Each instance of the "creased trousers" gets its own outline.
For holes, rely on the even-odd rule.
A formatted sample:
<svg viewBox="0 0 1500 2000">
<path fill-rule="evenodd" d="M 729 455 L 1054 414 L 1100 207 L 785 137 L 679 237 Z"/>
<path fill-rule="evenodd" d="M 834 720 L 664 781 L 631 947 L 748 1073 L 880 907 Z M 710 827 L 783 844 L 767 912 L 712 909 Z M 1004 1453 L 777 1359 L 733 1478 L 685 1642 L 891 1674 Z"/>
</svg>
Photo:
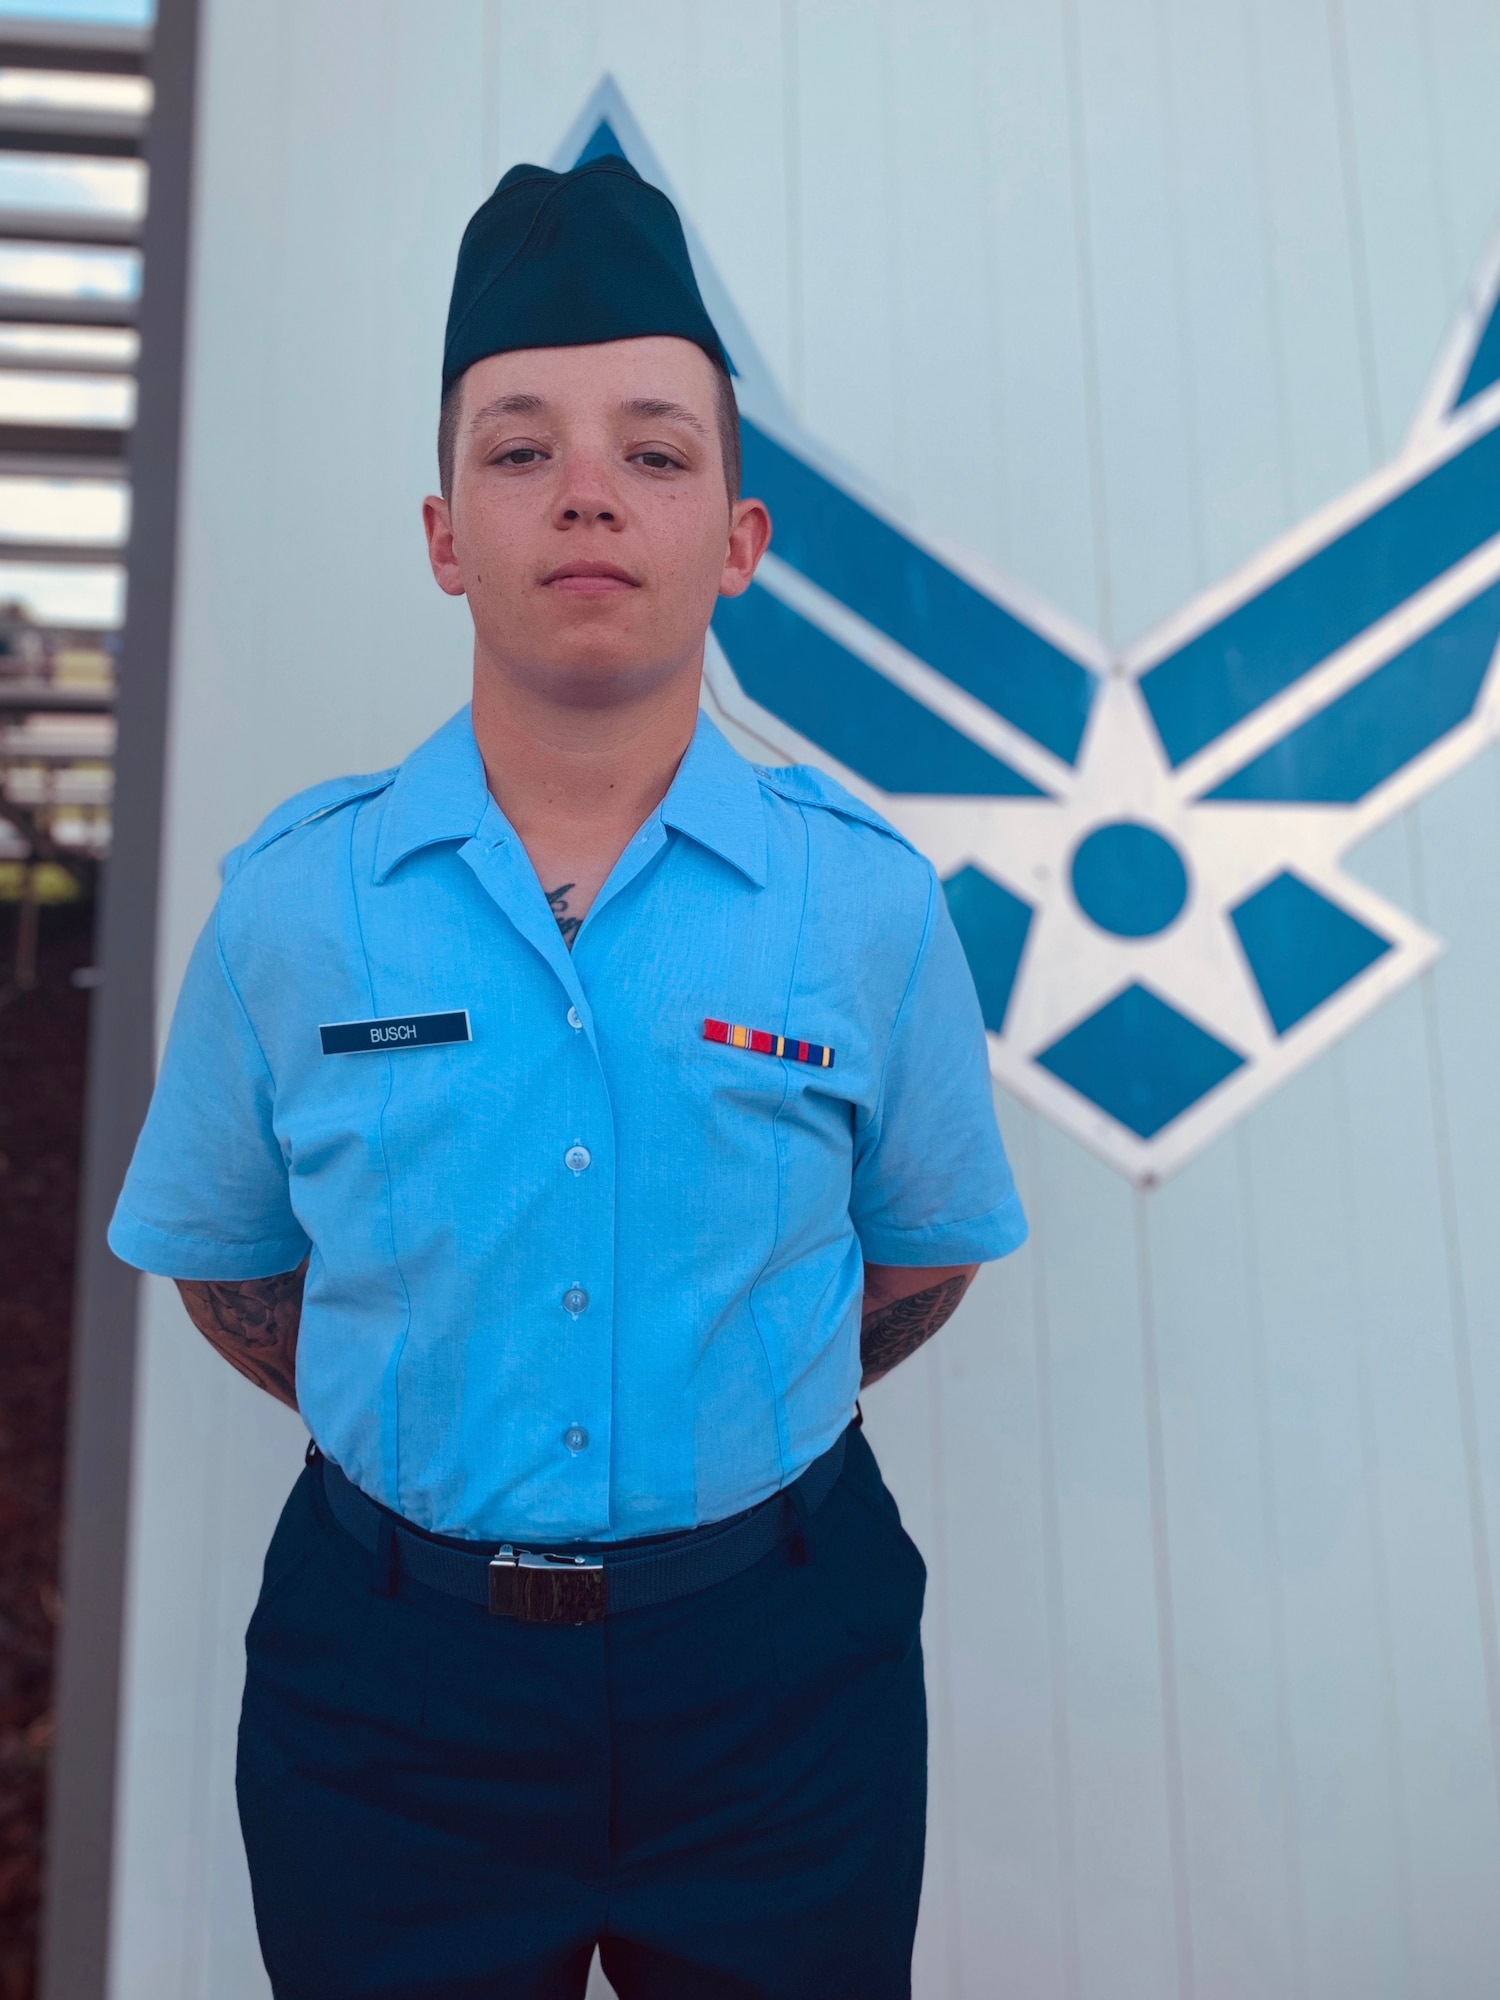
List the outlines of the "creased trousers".
<svg viewBox="0 0 1500 2000">
<path fill-rule="evenodd" d="M 267 1556 L 262 1592 L 247 1635 L 247 1679 L 239 1740 L 238 1793 L 261 1945 L 278 2000 L 581 2000 L 594 1947 L 623 2000 L 907 2000 L 925 1840 L 926 1730 L 919 1628 L 925 1573 L 861 1432 L 852 1431 L 842 1476 L 813 1518 L 805 1562 L 786 1544 L 739 1577 L 670 1603 L 580 1627 L 517 1623 L 402 1579 L 394 1595 L 380 1595 L 372 1558 L 330 1517 L 316 1465 L 293 1488 Z"/>
</svg>

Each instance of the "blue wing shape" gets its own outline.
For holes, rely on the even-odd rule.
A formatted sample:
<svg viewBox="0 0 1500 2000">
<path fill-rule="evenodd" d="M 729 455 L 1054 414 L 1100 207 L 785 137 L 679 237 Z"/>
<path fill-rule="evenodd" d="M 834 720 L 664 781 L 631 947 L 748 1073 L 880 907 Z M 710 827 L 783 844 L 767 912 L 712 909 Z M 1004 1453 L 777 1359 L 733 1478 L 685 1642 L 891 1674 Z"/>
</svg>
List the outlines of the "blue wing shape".
<svg viewBox="0 0 1500 2000">
<path fill-rule="evenodd" d="M 1500 295 L 1497 296 L 1486 325 L 1477 342 L 1470 366 L 1455 399 L 1454 408 L 1461 407 L 1500 380 Z"/>
<path fill-rule="evenodd" d="M 887 792 L 954 796 L 1040 796 L 1038 786 L 945 721 L 758 584 L 741 597 L 720 600 L 713 621 L 714 631 L 745 693 L 851 769 Z"/>
<path fill-rule="evenodd" d="M 1342 694 L 1203 796 L 1210 800 L 1354 804 L 1466 719 L 1477 701 L 1500 636 L 1500 586 L 1492 586 Z"/>
<path fill-rule="evenodd" d="M 1075 763 L 1096 684 L 1095 675 L 1023 620 L 982 592 L 748 420 L 743 421 L 744 491 L 766 501 L 772 512 L 776 554 L 898 644 L 973 695 L 1068 764 Z"/>
<path fill-rule="evenodd" d="M 1172 766 L 1180 765 L 1431 582 L 1500 531 L 1500 430 L 1500 424 L 1479 436 L 1142 675 L 1141 690 Z"/>
</svg>

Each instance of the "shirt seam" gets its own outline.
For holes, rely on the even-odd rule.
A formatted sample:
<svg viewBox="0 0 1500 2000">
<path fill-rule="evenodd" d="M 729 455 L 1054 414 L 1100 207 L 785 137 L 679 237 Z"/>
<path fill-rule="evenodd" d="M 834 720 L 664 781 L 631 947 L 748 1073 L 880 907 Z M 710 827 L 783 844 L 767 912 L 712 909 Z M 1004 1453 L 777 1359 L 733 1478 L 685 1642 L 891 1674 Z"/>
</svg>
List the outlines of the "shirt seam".
<svg viewBox="0 0 1500 2000">
<path fill-rule="evenodd" d="M 840 788 L 841 797 L 810 797 L 789 781 L 788 772 L 810 770 L 807 766 L 764 766 L 751 764 L 764 788 L 802 812 L 815 811 L 830 813 L 854 825 L 863 827 L 890 840 L 920 860 L 920 852 L 907 836 L 862 801 Z M 818 778 L 827 774 L 814 773 Z"/>
<path fill-rule="evenodd" d="M 277 1080 L 252 1019 L 230 970 L 222 936 L 223 899 L 221 896 L 214 912 L 214 947 L 219 966 L 229 992 L 242 1018 L 274 1094 L 277 1086 Z M 282 1164 L 286 1164 L 284 1151 Z"/>
<path fill-rule="evenodd" d="M 782 1096 L 772 1120 L 772 1142 L 776 1176 L 775 1209 L 771 1245 L 747 1293 L 747 1304 L 760 1346 L 772 1392 L 780 1484 L 786 1484 L 790 1450 L 786 1404 L 786 1388 L 776 1368 L 756 1304 L 756 1294 L 780 1245 L 783 1197 L 782 1122 L 790 1094 L 790 1069 L 785 1058 L 781 1060 Z M 783 1020 L 789 1019 L 804 938 L 812 868 L 812 842 L 804 813 L 797 812 L 804 843 L 803 889 L 783 1008 Z"/>
<path fill-rule="evenodd" d="M 926 956 L 932 933 L 935 907 L 936 875 L 929 868 L 927 902 L 922 933 L 902 997 L 892 1021 L 891 1030 L 883 1057 L 871 1125 L 872 1136 L 877 1138 L 882 1129 L 890 1063 L 910 1000 Z"/>
<path fill-rule="evenodd" d="M 386 1068 L 386 1088 L 377 1123 L 386 1196 L 387 1230 L 393 1267 L 400 1284 L 405 1308 L 400 1333 L 389 1361 L 390 1396 L 393 1404 L 390 1449 L 393 1478 L 391 1489 L 399 1511 L 402 1497 L 400 1450 L 400 1369 L 410 1334 L 412 1319 L 412 1299 L 397 1245 L 394 1216 L 395 1194 L 386 1134 L 386 1119 L 394 1089 L 395 1073 L 390 1053 L 383 1056 Z M 373 976 L 359 903 L 359 888 L 354 859 L 354 828 L 358 821 L 357 815 L 349 830 L 346 855 L 353 920 L 365 972 L 368 1003 L 374 1010 Z"/>
</svg>

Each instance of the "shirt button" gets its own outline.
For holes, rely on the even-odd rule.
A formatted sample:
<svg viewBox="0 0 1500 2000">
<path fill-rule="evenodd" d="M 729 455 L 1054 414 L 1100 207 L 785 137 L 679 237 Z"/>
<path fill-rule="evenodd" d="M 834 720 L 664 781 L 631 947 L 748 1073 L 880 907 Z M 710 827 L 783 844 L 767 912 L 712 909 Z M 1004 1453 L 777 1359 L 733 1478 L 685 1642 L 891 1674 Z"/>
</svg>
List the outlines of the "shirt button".
<svg viewBox="0 0 1500 2000">
<path fill-rule="evenodd" d="M 583 1288 L 575 1284 L 566 1291 L 562 1298 L 562 1306 L 575 1319 L 586 1309 L 589 1303 L 589 1296 Z"/>
<path fill-rule="evenodd" d="M 563 1443 L 570 1453 L 578 1454 L 588 1447 L 589 1433 L 583 1428 L 574 1424 L 563 1433 Z"/>
<path fill-rule="evenodd" d="M 590 1152 L 583 1144 L 576 1143 L 567 1150 L 564 1156 L 564 1163 L 573 1174 L 580 1175 L 590 1167 L 592 1157 Z"/>
<path fill-rule="evenodd" d="M 583 1030 L 583 1021 L 575 1006 L 569 1005 L 566 1017 L 567 1023 L 575 1032 Z"/>
</svg>

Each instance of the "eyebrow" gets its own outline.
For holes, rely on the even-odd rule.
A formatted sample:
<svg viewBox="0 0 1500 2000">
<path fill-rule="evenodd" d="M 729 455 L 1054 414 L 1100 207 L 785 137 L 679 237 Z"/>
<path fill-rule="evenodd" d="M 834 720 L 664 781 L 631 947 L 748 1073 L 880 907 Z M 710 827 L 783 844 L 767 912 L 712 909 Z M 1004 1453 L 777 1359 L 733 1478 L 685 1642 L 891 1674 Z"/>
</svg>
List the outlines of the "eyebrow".
<svg viewBox="0 0 1500 2000">
<path fill-rule="evenodd" d="M 702 420 L 684 405 L 668 400 L 653 398 L 635 398 L 621 405 L 623 412 L 636 417 L 661 419 L 681 424 L 706 440 L 709 434 Z"/>
<path fill-rule="evenodd" d="M 548 407 L 544 398 L 532 392 L 516 392 L 496 398 L 477 411 L 471 420 L 470 429 L 474 428 L 496 417 L 505 416 L 533 415 L 544 412 Z"/>
<path fill-rule="evenodd" d="M 642 397 L 627 400 L 619 406 L 623 414 L 639 418 L 664 420 L 681 424 L 706 441 L 710 434 L 701 419 L 683 404 L 667 399 Z M 496 418 L 545 414 L 551 407 L 545 398 L 533 392 L 513 392 L 492 400 L 475 413 L 469 427 L 475 429 Z"/>
</svg>

